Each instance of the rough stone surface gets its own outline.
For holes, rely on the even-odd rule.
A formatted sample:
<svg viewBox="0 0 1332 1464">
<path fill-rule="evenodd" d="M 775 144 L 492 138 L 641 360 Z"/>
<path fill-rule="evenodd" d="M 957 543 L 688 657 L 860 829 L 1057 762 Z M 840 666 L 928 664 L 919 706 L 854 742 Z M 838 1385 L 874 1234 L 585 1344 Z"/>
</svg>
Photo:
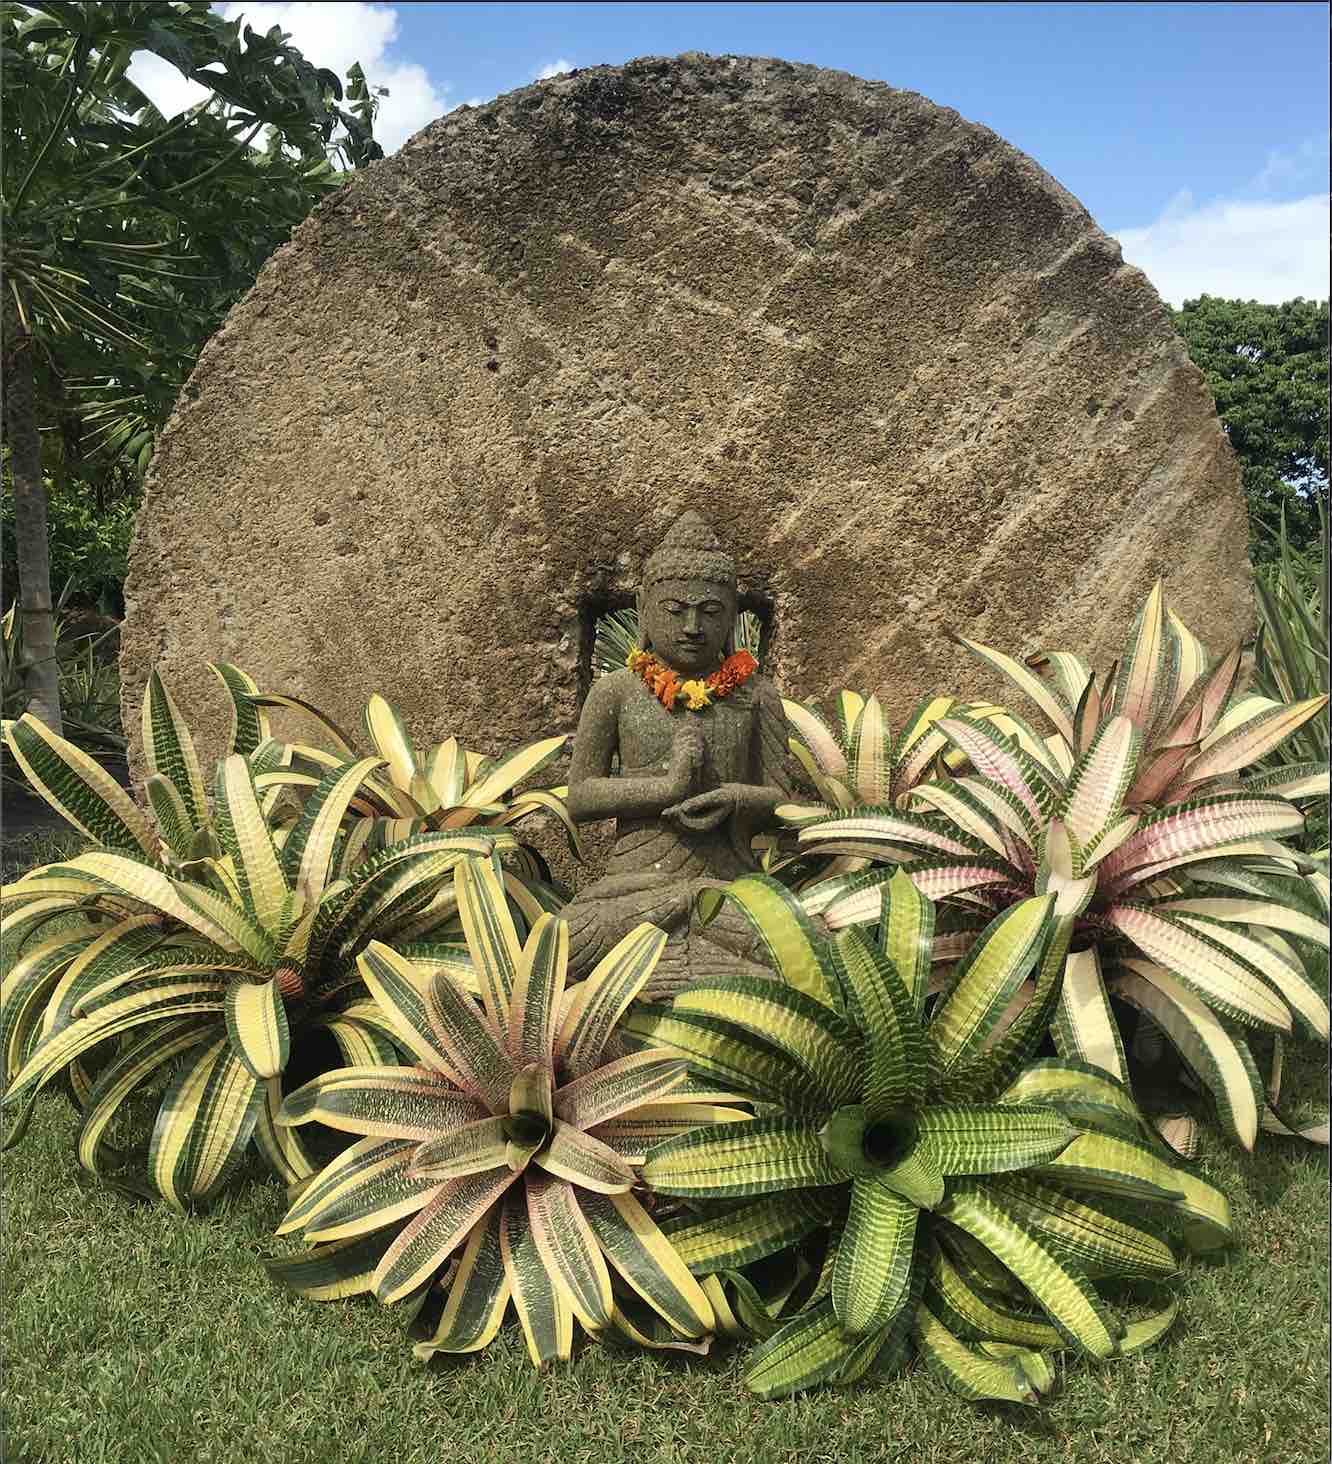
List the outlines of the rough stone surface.
<svg viewBox="0 0 1332 1464">
<path fill-rule="evenodd" d="M 683 508 L 702 512 L 739 560 L 742 588 L 768 595 L 776 626 L 766 670 L 786 693 L 813 698 L 843 685 L 879 692 L 898 719 L 927 691 L 997 692 L 1001 686 L 946 639 L 949 625 L 1013 652 L 1074 645 L 1107 665 L 1157 574 L 1182 619 L 1214 647 L 1246 634 L 1252 616 L 1238 471 L 1206 390 L 1155 291 L 1066 190 L 998 136 L 910 92 L 780 60 L 687 56 L 577 72 L 444 117 L 326 202 L 276 255 L 206 349 L 158 448 L 132 550 L 122 657 L 126 726 L 134 726 L 147 673 L 157 663 L 213 756 L 226 730 L 226 700 L 203 663 L 234 659 L 269 689 L 304 694 L 353 727 L 372 689 L 388 695 L 427 740 L 452 732 L 488 752 L 577 724 L 583 616 L 597 595 L 628 596 L 646 553 Z"/>
</svg>

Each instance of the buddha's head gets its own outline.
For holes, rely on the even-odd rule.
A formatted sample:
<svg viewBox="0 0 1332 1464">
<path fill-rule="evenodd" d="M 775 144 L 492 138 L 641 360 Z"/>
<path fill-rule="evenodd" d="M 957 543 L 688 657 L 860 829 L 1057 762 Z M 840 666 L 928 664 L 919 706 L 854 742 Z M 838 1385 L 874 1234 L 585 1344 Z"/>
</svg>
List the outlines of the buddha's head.
<svg viewBox="0 0 1332 1464">
<path fill-rule="evenodd" d="M 737 588 L 734 561 L 725 552 L 714 532 L 696 513 L 687 512 L 679 518 L 645 565 L 639 600 L 640 636 L 643 648 L 652 652 L 682 676 L 697 677 L 709 675 L 734 648 L 734 629 L 738 611 Z"/>
</svg>

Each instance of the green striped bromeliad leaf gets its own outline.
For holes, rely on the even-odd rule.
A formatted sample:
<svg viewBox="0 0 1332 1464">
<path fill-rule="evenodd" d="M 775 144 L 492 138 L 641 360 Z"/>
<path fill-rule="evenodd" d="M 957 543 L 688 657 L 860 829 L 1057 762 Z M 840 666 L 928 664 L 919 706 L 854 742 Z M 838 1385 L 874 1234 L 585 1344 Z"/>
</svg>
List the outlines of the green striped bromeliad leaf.
<svg viewBox="0 0 1332 1464">
<path fill-rule="evenodd" d="M 192 829 L 201 828 L 208 820 L 208 808 L 199 762 L 188 726 L 154 668 L 150 676 L 142 707 L 142 737 L 145 760 L 152 772 L 166 778 L 180 798 Z"/>
<path fill-rule="evenodd" d="M 458 988 L 444 974 L 436 974 L 427 992 L 425 1006 L 435 1047 L 445 1056 L 449 1077 L 456 1077 L 458 1086 L 484 1103 L 492 1113 L 504 1112 L 518 1066 L 508 1048 L 503 1027 L 478 1008 L 469 995 Z"/>
<path fill-rule="evenodd" d="M 417 1148 L 410 1167 L 412 1176 L 430 1180 L 440 1184 L 467 1176 L 495 1170 L 506 1165 L 508 1144 L 504 1119 L 497 1116 L 486 1116 L 435 1135 Z"/>
<path fill-rule="evenodd" d="M 285 1068 L 290 1049 L 290 1034 L 285 1005 L 275 977 L 263 982 L 233 981 L 227 988 L 224 1000 L 224 1019 L 233 1052 L 255 1079 L 265 1080 L 281 1073 Z"/>
<path fill-rule="evenodd" d="M 1090 1276 L 1130 1276 L 1151 1279 L 1173 1274 L 1179 1269 L 1177 1260 L 1165 1239 L 1153 1229 L 1108 1213 L 1069 1194 L 1025 1177 L 966 1182 L 988 1190 L 1016 1219 L 1041 1236 L 1059 1252 L 1073 1259 Z"/>
<path fill-rule="evenodd" d="M 609 1035 L 652 975 L 666 941 L 666 934 L 646 922 L 635 927 L 604 956 L 584 982 L 579 984 L 562 1020 L 553 1050 L 567 1072 L 576 1078 L 596 1070 Z"/>
<path fill-rule="evenodd" d="M 1127 716 L 1113 716 L 1100 725 L 1087 751 L 1077 761 L 1055 808 L 1055 817 L 1064 823 L 1080 848 L 1085 850 L 1118 819 L 1135 769 L 1141 743 L 1141 732 Z"/>
<path fill-rule="evenodd" d="M 1021 1281 L 1071 1343 L 1101 1359 L 1115 1354 L 1122 1327 L 1103 1303 L 1079 1266 L 1063 1259 L 1022 1225 L 1022 1221 L 1005 1209 L 983 1185 L 960 1184 L 952 1188 L 937 1212 L 984 1245 Z"/>
<path fill-rule="evenodd" d="M 748 1122 L 753 1116 L 745 1110 L 711 1103 L 684 1102 L 670 1103 L 655 1102 L 587 1128 L 589 1134 L 607 1145 L 631 1165 L 641 1166 L 652 1147 L 663 1140 L 694 1128 L 733 1122 Z"/>
<path fill-rule="evenodd" d="M 231 703 L 231 722 L 226 751 L 248 756 L 271 736 L 268 718 L 265 711 L 251 699 L 258 694 L 258 686 L 248 674 L 231 663 L 209 663 L 209 669 L 213 671 L 227 692 Z"/>
<path fill-rule="evenodd" d="M 301 816 L 282 848 L 283 870 L 291 887 L 303 898 L 306 909 L 318 904 L 330 879 L 336 843 L 342 821 L 361 784 L 382 764 L 379 758 L 362 758 L 344 767 L 330 771 L 304 803 Z"/>
<path fill-rule="evenodd" d="M 678 1254 L 696 1275 L 706 1275 L 732 1268 L 740 1268 L 786 1248 L 833 1219 L 844 1204 L 844 1194 L 834 1188 L 820 1189 L 794 1189 L 763 1196 L 718 1215 L 683 1214 L 661 1224 Z"/>
<path fill-rule="evenodd" d="M 69 823 L 88 838 L 107 847 L 153 858 L 158 842 L 151 825 L 118 783 L 82 750 L 58 735 L 32 714 L 24 713 L 19 719 L 4 723 L 4 739 L 31 787 Z"/>
<path fill-rule="evenodd" d="M 488 1116 L 484 1106 L 448 1085 L 436 1072 L 420 1067 L 370 1067 L 336 1069 L 312 1080 L 286 1097 L 277 1120 L 284 1127 L 315 1121 L 345 1132 L 392 1137 L 421 1143 Z"/>
<path fill-rule="evenodd" d="M 509 1050 L 518 1064 L 539 1063 L 549 1066 L 552 1060 L 555 1019 L 565 987 L 568 952 L 568 924 L 543 911 L 534 922 L 522 951 L 511 999 L 507 1034 Z"/>
<path fill-rule="evenodd" d="M 1192 802 L 1174 804 L 1142 819 L 1133 834 L 1099 865 L 1099 889 L 1107 894 L 1129 888 L 1157 868 L 1167 868 L 1189 856 L 1240 841 L 1264 837 L 1279 838 L 1301 831 L 1304 817 L 1284 800 L 1238 793 L 1217 795 Z"/>
<path fill-rule="evenodd" d="M 1162 586 L 1158 579 L 1135 620 L 1125 645 L 1108 710 L 1112 716 L 1124 716 L 1141 729 L 1149 729 L 1162 704 L 1169 699 L 1166 683 L 1170 661 L 1170 644 L 1166 627 Z"/>
<path fill-rule="evenodd" d="M 797 738 L 810 753 L 820 771 L 835 777 L 843 777 L 848 770 L 845 752 L 837 736 L 814 708 L 806 704 L 783 698 L 782 704 L 794 742 Z"/>
<path fill-rule="evenodd" d="M 1037 961 L 1046 938 L 1055 897 L 1041 896 L 1015 904 L 991 921 L 959 964 L 954 984 L 937 1009 L 928 1030 L 928 1052 L 931 1077 L 948 1072 L 978 1052 Z"/>
<path fill-rule="evenodd" d="M 913 1320 L 913 1336 L 917 1349 L 929 1368 L 956 1394 L 971 1401 L 998 1401 L 1034 1405 L 1039 1401 L 1039 1392 L 1018 1356 L 998 1360 L 973 1350 L 957 1339 L 934 1313 L 925 1301 L 917 1307 Z"/>
<path fill-rule="evenodd" d="M 1291 704 L 1267 705 L 1217 738 L 1215 731 L 1200 755 L 1187 769 L 1191 783 L 1238 771 L 1274 749 L 1325 707 L 1328 700 L 1326 693 Z M 1225 725 L 1223 720 L 1216 730 Z"/>
<path fill-rule="evenodd" d="M 183 908 L 197 916 L 191 923 L 202 933 L 213 938 L 212 931 L 220 931 L 224 938 L 217 943 L 225 950 L 240 950 L 261 968 L 272 969 L 277 963 L 279 954 L 272 937 L 227 895 L 201 883 L 173 878 L 170 883 Z"/>
<path fill-rule="evenodd" d="M 1079 1128 L 1113 1132 L 1140 1141 L 1156 1137 L 1141 1114 L 1126 1083 L 1113 1077 L 1100 1066 L 1077 1059 L 1047 1058 L 1031 1063 L 998 1098 L 999 1103 L 1033 1103 L 1050 1105 L 1063 1113 Z"/>
<path fill-rule="evenodd" d="M 171 1081 L 162 1099 L 149 1143 L 148 1168 L 157 1189 L 174 1208 L 184 1209 L 189 1201 L 204 1201 L 220 1187 L 243 1154 L 255 1126 L 265 1089 L 231 1053 L 225 1037 L 200 1048 L 198 1056 Z"/>
<path fill-rule="evenodd" d="M 861 1082 L 857 1070 L 858 1045 L 854 1029 L 829 1006 L 778 980 L 747 975 L 722 978 L 690 986 L 676 996 L 672 1009 L 678 1014 L 700 1014 L 744 1029 L 781 1049 L 801 1070 L 804 1078 L 832 1107 L 858 1093 Z M 866 961 L 874 961 L 873 951 L 862 941 Z"/>
<path fill-rule="evenodd" d="M 214 796 L 215 827 L 224 850 L 231 858 L 244 909 L 265 932 L 275 937 L 288 906 L 290 891 L 260 806 L 248 762 L 237 753 L 217 765 Z"/>
<path fill-rule="evenodd" d="M 604 1123 L 643 1105 L 666 1098 L 683 1083 L 687 1075 L 687 1065 L 668 1048 L 642 1050 L 612 1062 L 583 1077 L 561 1087 L 554 1096 L 554 1111 L 559 1117 L 581 1129 Z"/>
<path fill-rule="evenodd" d="M 918 1018 L 923 1016 L 931 969 L 936 910 L 932 903 L 921 895 L 905 871 L 897 868 L 882 891 L 879 936 L 879 947 L 911 996 L 913 1008 Z"/>
<path fill-rule="evenodd" d="M 87 1097 L 76 1143 L 76 1152 L 79 1164 L 93 1174 L 100 1174 L 105 1132 L 120 1106 L 140 1085 L 182 1053 L 216 1036 L 216 1024 L 188 1017 L 173 1022 L 167 1022 L 131 1044 L 98 1075 Z"/>
<path fill-rule="evenodd" d="M 850 1207 L 833 1268 L 831 1296 L 835 1316 L 844 1332 L 858 1337 L 887 1327 L 906 1300 L 919 1209 L 881 1183 L 876 1176 L 859 1176 L 852 1183 Z"/>
<path fill-rule="evenodd" d="M 921 815 L 873 806 L 855 806 L 818 822 L 803 825 L 798 832 L 798 843 L 821 853 L 835 853 L 884 858 L 929 856 L 950 856 L 955 860 L 970 860 L 985 851 L 985 844 L 966 834 L 954 824 L 939 816 Z"/>
<path fill-rule="evenodd" d="M 384 1138 L 376 1135 L 357 1140 L 333 1159 L 296 1194 L 275 1233 L 281 1235 L 308 1228 L 306 1239 L 320 1239 L 318 1232 L 325 1222 L 335 1227 L 351 1217 L 342 1237 L 366 1233 L 420 1208 L 439 1186 L 424 1181 L 408 1179 L 407 1172 L 416 1146 L 393 1138 Z M 381 1209 L 389 1211 L 382 1222 L 356 1223 L 365 1214 L 373 1216 Z"/>
<path fill-rule="evenodd" d="M 1153 962 L 1167 968 L 1182 983 L 1222 1015 L 1248 1026 L 1265 1027 L 1289 1034 L 1293 1018 L 1286 1004 L 1248 962 L 1202 931 L 1190 928 L 1182 919 L 1159 913 L 1144 904 L 1123 902 L 1107 907 L 1102 918 Z"/>
<path fill-rule="evenodd" d="M 1144 1143 L 1116 1135 L 1082 1133 L 1057 1158 L 1032 1169 L 1031 1177 L 1060 1183 L 1075 1189 L 1103 1193 L 1128 1199 L 1175 1204 L 1184 1199 L 1186 1172 L 1167 1162 Z"/>
<path fill-rule="evenodd" d="M 533 1233 L 521 1184 L 505 1196 L 500 1213 L 500 1250 L 512 1296 L 533 1365 L 539 1369 L 549 1362 L 567 1360 L 572 1350 L 573 1313 L 565 1298 L 548 1273 Z"/>
<path fill-rule="evenodd" d="M 1276 933 L 1259 928 L 1251 935 L 1210 917 L 1188 914 L 1178 914 L 1184 924 L 1224 947 L 1259 972 L 1280 997 L 1305 1034 L 1325 1043 L 1329 1035 L 1329 1014 L 1326 977 L 1321 971 L 1313 978 L 1295 949 Z"/>
<path fill-rule="evenodd" d="M 1097 947 L 1092 946 L 1084 950 L 1069 953 L 1065 959 L 1063 979 L 1051 1028 L 1056 1049 L 1064 1060 L 1081 1062 L 1100 1068 L 1121 1083 L 1128 1082 L 1127 1061 L 1117 1021 L 1110 1007 Z"/>
<path fill-rule="evenodd" d="M 998 859 L 1012 862 L 1012 845 L 1004 827 L 998 823 L 991 809 L 966 785 L 968 780 L 949 780 L 936 783 L 926 782 L 911 790 L 912 806 L 924 806 L 944 816 L 973 839 L 982 844 Z"/>
<path fill-rule="evenodd" d="M 1065 1117 L 1053 1109 L 1034 1105 L 993 1104 L 939 1105 L 925 1110 L 917 1118 L 919 1134 L 927 1141 L 943 1176 L 996 1174 L 1025 1168 L 1058 1156 L 1077 1134 Z"/>
<path fill-rule="evenodd" d="M 403 1298 L 435 1274 L 519 1176 L 506 1168 L 461 1177 L 441 1186 L 396 1237 L 379 1262 L 374 1273 L 374 1291 L 379 1300 L 388 1306 Z M 521 1185 L 515 1194 L 526 1225 L 526 1212 Z"/>
<path fill-rule="evenodd" d="M 1213 1100 L 1222 1123 L 1243 1147 L 1252 1151 L 1263 1106 L 1262 1082 L 1246 1043 L 1232 1035 L 1204 1001 L 1170 972 L 1157 964 L 1129 957 L 1121 961 L 1122 973 L 1111 979 L 1110 989 L 1116 996 L 1151 1017 Z"/>
<path fill-rule="evenodd" d="M 192 1015 L 210 1015 L 219 1020 L 222 1014 L 224 982 L 206 979 L 178 981 L 171 977 L 139 983 L 130 993 L 117 996 L 91 1016 L 83 1017 L 55 1031 L 35 1047 L 3 1097 L 3 1106 L 9 1107 L 30 1096 L 58 1072 L 97 1043 L 145 1023 Z"/>
<path fill-rule="evenodd" d="M 1156 901 L 1155 909 L 1179 916 L 1196 916 L 1229 923 L 1258 926 L 1287 933 L 1312 942 L 1327 950 L 1329 943 L 1328 925 L 1296 908 L 1267 899 L 1249 897 L 1224 897 L 1211 894 L 1200 894 Z"/>
<path fill-rule="evenodd" d="M 888 803 L 892 795 L 892 772 L 893 734 L 876 695 L 871 695 L 865 702 L 851 732 L 848 745 L 848 768 L 847 779 L 857 799 L 865 803 L 876 804 Z"/>
<path fill-rule="evenodd" d="M 969 717 L 955 715 L 938 721 L 938 728 L 969 761 L 979 776 L 997 783 L 1015 796 L 1033 819 L 1043 826 L 1052 811 L 1056 790 L 1052 774 L 1019 746 L 1016 741 L 985 722 Z"/>
<path fill-rule="evenodd" d="M 683 1133 L 654 1149 L 641 1171 L 647 1185 L 662 1192 L 690 1197 L 720 1198 L 761 1194 L 791 1188 L 844 1183 L 847 1177 L 828 1157 L 821 1145 L 814 1122 L 786 1117 L 764 1117 L 745 1125 L 733 1124 Z"/>
<path fill-rule="evenodd" d="M 613 1302 L 609 1270 L 593 1231 L 580 1208 L 572 1184 L 536 1170 L 527 1175 L 525 1183 L 530 1234 L 549 1277 L 587 1333 L 596 1335 L 610 1325 Z"/>
<path fill-rule="evenodd" d="M 818 1093 L 811 1091 L 804 1069 L 779 1047 L 744 1028 L 702 1014 L 673 1012 L 670 1008 L 641 1002 L 619 1023 L 619 1034 L 654 1047 L 667 1046 L 686 1058 L 693 1078 L 747 1100 L 778 1102 L 797 1111 L 827 1111 Z"/>
<path fill-rule="evenodd" d="M 415 971 L 410 962 L 382 942 L 372 940 L 355 964 L 367 987 L 392 1026 L 396 1039 L 424 1065 L 444 1074 L 457 1088 L 462 1086 L 461 1078 L 453 1069 L 434 1036 L 424 998 L 418 986 Z"/>
<path fill-rule="evenodd" d="M 723 889 L 704 889 L 696 897 L 695 908 L 701 923 L 706 925 L 729 900 L 752 927 L 767 955 L 768 960 L 784 983 L 825 1006 L 835 1003 L 836 990 L 821 940 L 792 892 L 770 875 L 755 874 L 744 876 Z"/>
<path fill-rule="evenodd" d="M 311 1300 L 335 1300 L 370 1291 L 373 1271 L 392 1237 L 383 1231 L 319 1245 L 296 1255 L 264 1258 L 264 1266 L 271 1279 L 290 1290 Z"/>
<path fill-rule="evenodd" d="M 385 698 L 376 693 L 371 695 L 364 711 L 365 726 L 378 756 L 387 766 L 390 779 L 395 787 L 403 792 L 410 792 L 417 772 L 417 762 L 411 738 L 399 713 Z"/>
<path fill-rule="evenodd" d="M 463 802 L 466 806 L 475 807 L 489 804 L 504 798 L 521 780 L 534 774 L 557 757 L 568 741 L 568 734 L 561 734 L 528 745 L 496 761 L 465 793 Z"/>
<path fill-rule="evenodd" d="M 337 1045 L 343 1064 L 349 1067 L 386 1066 L 400 1062 L 398 1049 L 391 1037 L 383 1030 L 383 1023 L 363 1020 L 358 1013 L 374 1003 L 356 1003 L 341 1012 L 323 1015 L 310 1022 L 307 1031 L 321 1030 L 328 1033 Z"/>
<path fill-rule="evenodd" d="M 32 945 L 17 959 L 11 961 L 0 986 L 0 1057 L 3 1061 L 3 1074 L 7 1084 L 18 1074 L 28 1056 L 29 1040 L 38 1029 L 49 999 L 60 983 L 64 973 L 97 938 L 98 927 L 83 923 L 57 931 Z"/>
<path fill-rule="evenodd" d="M 637 1295 L 681 1337 L 698 1340 L 714 1329 L 715 1319 L 711 1304 L 675 1248 L 631 1193 L 609 1194 L 580 1193 L 578 1203 L 610 1265 Z"/>
<path fill-rule="evenodd" d="M 500 1249 L 499 1230 L 500 1209 L 497 1204 L 474 1227 L 464 1249 L 444 1308 L 434 1332 L 429 1339 L 416 1343 L 412 1351 L 419 1360 L 425 1361 L 436 1353 L 457 1354 L 479 1351 L 485 1348 L 497 1333 L 512 1294 Z"/>
<path fill-rule="evenodd" d="M 1042 710 L 1060 734 L 1071 743 L 1073 736 L 1070 708 L 1050 685 L 1019 662 L 1001 652 L 967 639 L 950 630 L 949 637 L 978 659 L 1004 674 Z"/>
<path fill-rule="evenodd" d="M 164 939 L 161 920 L 152 914 L 130 916 L 110 924 L 94 927 L 96 937 L 88 942 L 68 968 L 53 992 L 43 1024 L 43 1036 L 80 1014 L 85 1004 L 106 989 L 109 981 L 119 978 L 132 979 L 132 974 L 149 966 L 146 958 Z"/>
<path fill-rule="evenodd" d="M 803 1311 L 757 1346 L 751 1354 L 745 1377 L 749 1389 L 764 1399 L 780 1398 L 811 1388 L 829 1379 L 848 1362 L 861 1339 L 843 1334 L 830 1299 L 826 1299 Z"/>
<path fill-rule="evenodd" d="M 504 1031 L 508 1022 L 510 998 L 522 956 L 522 947 L 506 899 L 501 875 L 492 861 L 470 858 L 460 862 L 455 875 L 459 911 L 470 952 L 481 978 L 482 993 L 487 1015 L 497 1028 Z"/>
<path fill-rule="evenodd" d="M 571 1182 L 583 1190 L 607 1194 L 626 1193 L 635 1181 L 632 1169 L 613 1149 L 562 1120 L 555 1119 L 550 1141 L 532 1156 L 538 1166 L 557 1177 Z"/>
<path fill-rule="evenodd" d="M 1062 1347 L 1065 1341 L 1059 1330 L 1041 1316 L 1019 1310 L 1005 1303 L 993 1292 L 974 1286 L 953 1263 L 943 1249 L 936 1245 L 929 1259 L 925 1295 L 933 1315 L 953 1331 L 974 1339 L 988 1338 L 1022 1346 L 1038 1348 Z"/>
<path fill-rule="evenodd" d="M 184 801 L 171 782 L 160 774 L 149 774 L 144 782 L 144 791 L 163 842 L 178 859 L 188 858 L 199 829 L 192 823 Z"/>
<path fill-rule="evenodd" d="M 859 1095 L 875 1113 L 900 1109 L 925 1089 L 926 1050 L 916 1003 L 889 959 L 876 950 L 860 930 L 853 927 L 838 933 L 832 944 L 834 966 L 862 1038 L 859 1054 L 848 1040 L 840 1043 L 839 1050 L 854 1063 L 840 1087 L 827 1093 L 833 1105 Z M 921 953 L 916 950 L 913 979 L 920 978 Z M 924 980 L 928 981 L 929 955 L 924 953 Z"/>
<path fill-rule="evenodd" d="M 265 1100 L 257 1119 L 253 1137 L 255 1145 L 272 1172 L 287 1186 L 289 1200 L 295 1187 L 312 1178 L 320 1167 L 319 1162 L 307 1149 L 299 1132 L 295 1128 L 279 1127 L 277 1119 L 283 1100 L 281 1077 L 274 1077 L 265 1083 Z"/>
</svg>

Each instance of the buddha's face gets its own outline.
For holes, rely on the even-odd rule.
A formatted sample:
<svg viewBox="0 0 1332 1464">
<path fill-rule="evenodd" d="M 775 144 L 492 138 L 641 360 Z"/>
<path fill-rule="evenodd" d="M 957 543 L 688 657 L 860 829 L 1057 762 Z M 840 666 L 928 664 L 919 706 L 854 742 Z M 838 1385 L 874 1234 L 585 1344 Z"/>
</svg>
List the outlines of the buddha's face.
<svg viewBox="0 0 1332 1464">
<path fill-rule="evenodd" d="M 649 646 L 671 668 L 688 677 L 708 675 L 719 666 L 736 619 L 737 609 L 736 593 L 733 586 L 692 579 L 662 581 L 652 586 L 644 596 L 643 620 Z"/>
</svg>

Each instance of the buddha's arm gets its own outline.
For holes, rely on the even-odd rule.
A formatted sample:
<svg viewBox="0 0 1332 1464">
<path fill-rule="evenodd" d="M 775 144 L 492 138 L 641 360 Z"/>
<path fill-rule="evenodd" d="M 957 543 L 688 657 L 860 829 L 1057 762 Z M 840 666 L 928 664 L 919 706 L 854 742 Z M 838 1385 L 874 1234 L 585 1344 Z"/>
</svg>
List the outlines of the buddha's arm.
<svg viewBox="0 0 1332 1464">
<path fill-rule="evenodd" d="M 575 738 L 569 778 L 567 804 L 574 822 L 580 823 L 617 818 L 644 818 L 659 815 L 665 808 L 688 796 L 702 758 L 702 740 L 695 727 L 692 736 L 676 737 L 669 770 L 659 777 L 609 777 L 618 742 L 619 692 L 609 676 L 594 683 L 583 708 Z"/>
</svg>

